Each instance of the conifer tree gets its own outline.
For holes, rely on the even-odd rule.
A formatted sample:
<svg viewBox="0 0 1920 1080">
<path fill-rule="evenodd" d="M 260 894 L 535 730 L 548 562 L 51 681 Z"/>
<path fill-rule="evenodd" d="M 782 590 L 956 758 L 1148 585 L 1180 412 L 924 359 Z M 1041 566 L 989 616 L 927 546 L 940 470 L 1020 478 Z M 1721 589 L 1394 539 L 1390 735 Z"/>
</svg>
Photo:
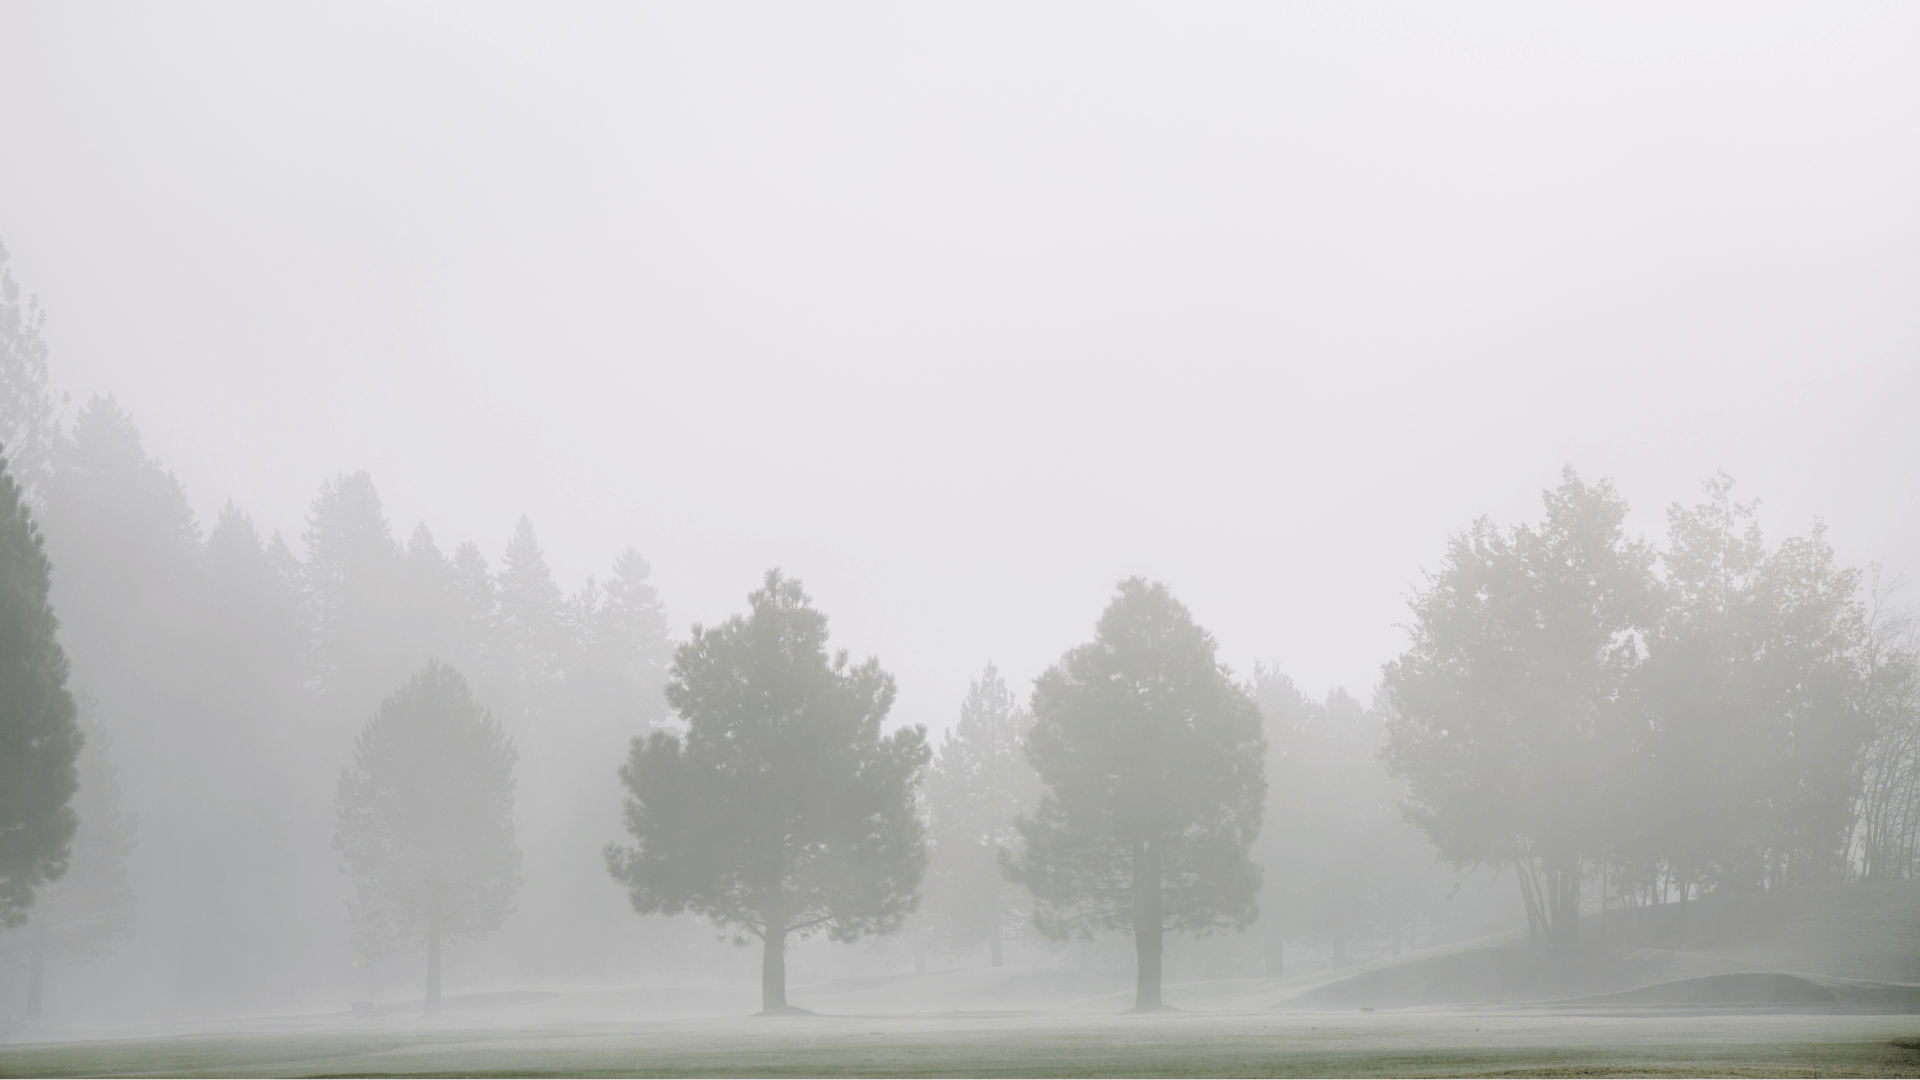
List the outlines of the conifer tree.
<svg viewBox="0 0 1920 1080">
<path fill-rule="evenodd" d="M 39 1020 L 45 1008 L 44 975 L 49 961 L 69 965 L 98 957 L 133 936 L 138 906 L 127 874 L 127 860 L 136 845 L 136 818 L 122 809 L 117 772 L 111 756 L 111 737 L 97 717 L 85 723 L 85 742 L 77 762 L 79 786 L 73 802 L 79 820 L 67 873 L 45 889 L 21 934 L 28 975 L 26 1017 Z"/>
<path fill-rule="evenodd" d="M 70 803 L 77 786 L 76 760 L 84 740 L 76 721 L 76 704 L 67 687 L 68 661 L 56 637 L 57 622 L 49 599 L 51 567 L 35 522 L 4 458 L 0 458 L 0 926 L 15 926 L 24 921 L 38 888 L 64 873 L 77 820 Z"/>
<path fill-rule="evenodd" d="M 9 254 L 4 244 L 0 242 L 0 444 L 5 446 L 11 471 L 22 490 L 22 499 L 36 510 L 42 509 L 52 476 L 58 436 L 57 397 L 52 387 L 48 362 L 48 349 L 44 334 L 46 312 L 32 295 L 22 302 L 20 289 L 8 266 Z"/>
<path fill-rule="evenodd" d="M 1135 578 L 1125 581 L 1099 621 L 1094 641 L 1075 648 L 1036 681 L 1026 752 L 1044 787 L 1037 810 L 1015 821 L 1025 849 L 1004 859 L 1007 874 L 1034 894 L 1036 927 L 1056 940 L 1117 929 L 1133 935 L 1137 957 L 1136 1010 L 1160 1009 L 1163 935 L 1170 930 L 1204 933 L 1216 928 L 1244 929 L 1256 919 L 1261 870 L 1247 856 L 1263 820 L 1265 743 L 1258 707 L 1216 659 L 1216 644 L 1163 585 Z"/>
<path fill-rule="evenodd" d="M 335 846 L 358 893 L 348 910 L 355 948 L 369 963 L 401 951 L 424 946 L 427 954 L 427 1012 L 439 1011 L 441 946 L 485 938 L 511 913 L 520 881 L 521 854 L 514 831 L 514 746 L 458 672 L 434 660 L 388 698 L 357 739 L 353 766 L 343 770 L 338 784 Z"/>
<path fill-rule="evenodd" d="M 893 930 L 914 907 L 925 860 L 923 829 L 913 799 L 928 758 L 924 729 L 917 726 L 880 734 L 895 695 L 894 683 L 873 658 L 851 667 L 844 651 L 828 656 L 826 621 L 797 583 L 774 570 L 749 598 L 751 612 L 708 630 L 698 626 L 676 651 L 666 698 L 687 726 L 684 738 L 665 730 L 634 740 L 621 776 L 629 794 L 625 819 L 635 846 L 609 845 L 605 854 L 611 875 L 627 887 L 634 910 L 642 914 L 692 911 L 763 943 L 762 997 L 764 1014 L 788 1013 L 785 982 L 785 943 L 822 931 L 838 942 Z"/>
<path fill-rule="evenodd" d="M 957 723 L 947 730 L 929 773 L 927 789 L 933 847 L 926 906 L 953 948 L 966 949 L 987 945 L 990 966 L 1001 966 L 1003 937 L 1018 932 L 1029 916 L 1024 890 L 1005 879 L 998 866 L 999 853 L 1018 843 L 1013 818 L 1037 801 L 1039 784 L 1020 747 L 1030 716 L 991 663 L 971 684 Z"/>
</svg>

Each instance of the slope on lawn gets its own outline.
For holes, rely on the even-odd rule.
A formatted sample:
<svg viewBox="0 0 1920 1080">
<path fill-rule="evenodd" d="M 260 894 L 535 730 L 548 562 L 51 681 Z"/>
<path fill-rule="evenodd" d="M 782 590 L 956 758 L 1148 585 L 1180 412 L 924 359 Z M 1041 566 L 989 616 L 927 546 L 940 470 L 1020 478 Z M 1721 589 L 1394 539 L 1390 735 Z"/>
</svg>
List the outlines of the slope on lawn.
<svg viewBox="0 0 1920 1080">
<path fill-rule="evenodd" d="M 1583 945 L 1568 949 L 1535 948 L 1518 939 L 1380 965 L 1302 991 L 1277 1003 L 1282 1007 L 1331 1008 L 1384 1008 L 1463 1003 L 1567 1001 L 1672 984 L 1671 993 L 1716 993 L 1736 983 L 1714 983 L 1712 977 L 1767 972 L 1825 977 L 1805 984 L 1833 988 L 1831 980 L 1882 985 L 1920 983 L 1920 882 L 1866 883 L 1704 899 L 1623 918 L 1619 913 L 1583 919 Z M 1842 1005 L 1877 1008 L 1913 997 L 1907 990 L 1868 990 L 1857 987 L 1831 1000 Z"/>
</svg>

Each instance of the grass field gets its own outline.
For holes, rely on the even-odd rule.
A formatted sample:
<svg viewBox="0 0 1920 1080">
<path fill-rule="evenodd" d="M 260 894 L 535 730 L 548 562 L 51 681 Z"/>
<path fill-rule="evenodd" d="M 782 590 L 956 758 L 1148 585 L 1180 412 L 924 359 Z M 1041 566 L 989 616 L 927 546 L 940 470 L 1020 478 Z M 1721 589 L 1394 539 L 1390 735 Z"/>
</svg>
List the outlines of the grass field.
<svg viewBox="0 0 1920 1080">
<path fill-rule="evenodd" d="M 385 1002 L 358 1021 L 344 1005 L 295 1015 L 259 1015 L 93 1029 L 0 1032 L 0 1076 L 153 1075 L 240 1076 L 498 1075 L 803 1076 L 1318 1076 L 1620 1075 L 1920 1076 L 1920 882 L 1701 901 L 1657 934 L 1619 935 L 1571 950 L 1529 949 L 1523 936 L 1462 942 L 1332 971 L 1168 984 L 1167 997 L 1181 1011 L 1131 1016 L 1131 971 L 1032 966 L 849 978 L 790 987 L 791 1001 L 820 1011 L 819 1016 L 756 1018 L 757 986 L 745 984 L 508 988 L 454 995 L 441 1019 L 422 1019 L 418 1002 Z"/>
<path fill-rule="evenodd" d="M 258 1076 L 474 1075 L 821 1076 L 1308 1076 L 1629 1075 L 1920 1076 L 1920 1017 L 1856 1015 L 1695 1015 L 1542 1013 L 1516 1009 L 1455 1010 L 1368 1014 L 1215 1014 L 990 1016 L 835 1016 L 514 1025 L 452 1020 L 303 1032 L 202 1034 L 71 1043 L 14 1044 L 0 1050 L 0 1074 L 12 1076 L 141 1075 Z"/>
</svg>

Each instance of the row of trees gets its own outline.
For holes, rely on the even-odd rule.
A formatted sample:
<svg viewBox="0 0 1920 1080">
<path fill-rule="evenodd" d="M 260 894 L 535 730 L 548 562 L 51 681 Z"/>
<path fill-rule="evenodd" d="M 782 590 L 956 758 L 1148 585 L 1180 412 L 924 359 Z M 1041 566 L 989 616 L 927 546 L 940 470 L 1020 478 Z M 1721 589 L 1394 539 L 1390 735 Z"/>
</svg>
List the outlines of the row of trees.
<svg viewBox="0 0 1920 1080">
<path fill-rule="evenodd" d="M 1583 884 L 1597 873 L 1615 900 L 1630 905 L 1700 895 L 1832 883 L 1854 876 L 1907 877 L 1914 873 L 1916 687 L 1913 647 L 1896 620 L 1868 616 L 1859 572 L 1838 566 L 1821 530 L 1768 547 L 1749 504 L 1738 504 L 1724 475 L 1708 483 L 1702 504 L 1669 508 L 1667 544 L 1660 549 L 1625 535 L 1626 505 L 1607 484 L 1588 485 L 1569 469 L 1546 499 L 1545 521 L 1501 531 L 1484 519 L 1452 540 L 1443 564 L 1413 601 L 1412 648 L 1385 668 L 1380 696 L 1390 725 L 1386 761 L 1410 785 L 1409 813 L 1443 855 L 1457 863 L 1514 867 L 1533 932 L 1556 944 L 1578 941 Z"/>
<path fill-rule="evenodd" d="M 605 937 L 629 921 L 598 873 L 598 846 L 619 827 L 619 793 L 610 785 L 580 785 L 667 712 L 660 694 L 671 644 L 646 559 L 628 549 L 604 576 L 566 594 L 554 582 L 530 521 L 521 519 L 494 565 L 470 542 L 443 549 L 424 525 L 396 538 L 370 476 L 352 473 L 319 485 L 300 537 L 265 535 L 232 503 L 207 524 L 197 519 L 184 487 L 146 449 L 132 417 L 109 395 L 74 407 L 52 387 L 43 312 L 23 296 L 0 255 L 0 428 L 24 513 L 37 520 L 53 570 L 48 598 L 88 730 L 112 731 L 112 739 L 89 736 L 77 806 L 113 786 L 125 807 L 84 816 L 70 846 L 72 866 L 60 890 L 93 876 L 139 898 L 137 933 L 128 903 L 101 904 L 125 917 L 95 921 L 101 946 L 135 936 L 94 989 L 96 1001 L 166 1000 L 183 1009 L 303 999 L 322 988 L 333 994 L 355 975 L 348 935 L 337 928 L 346 890 L 330 847 L 335 776 L 360 726 L 390 691 L 434 656 L 472 674 L 475 691 L 524 749 L 518 805 L 529 848 L 521 911 L 501 945 L 528 972 L 611 970 L 633 956 L 608 950 Z M 50 963 L 88 950 L 58 947 L 33 924 L 0 936 L 0 950 L 25 957 L 26 942 L 45 939 Z M 31 889 L 30 878 L 6 870 L 7 886 Z M 51 922 L 51 904 L 39 903 L 34 921 Z"/>
</svg>

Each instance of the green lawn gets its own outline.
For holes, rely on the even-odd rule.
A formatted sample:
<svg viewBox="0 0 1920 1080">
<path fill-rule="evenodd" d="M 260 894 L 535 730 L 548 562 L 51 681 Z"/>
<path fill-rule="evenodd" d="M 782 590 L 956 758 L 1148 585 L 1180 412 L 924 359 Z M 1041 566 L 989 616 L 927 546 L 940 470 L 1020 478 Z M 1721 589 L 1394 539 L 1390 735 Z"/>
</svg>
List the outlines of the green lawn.
<svg viewBox="0 0 1920 1080">
<path fill-rule="evenodd" d="M 13 1043 L 0 1046 L 0 1075 L 368 1076 L 375 1075 L 949 1076 L 954 1075 L 1100 1076 L 1751 1075 L 1920 1075 L 1920 1017 L 1781 1014 L 1753 1016 L 1575 1015 L 1492 1009 L 1363 1014 L 1233 1014 L 818 1017 L 495 1025 L 476 1019 L 363 1023 L 324 1031 L 187 1035 L 74 1043 Z"/>
</svg>

